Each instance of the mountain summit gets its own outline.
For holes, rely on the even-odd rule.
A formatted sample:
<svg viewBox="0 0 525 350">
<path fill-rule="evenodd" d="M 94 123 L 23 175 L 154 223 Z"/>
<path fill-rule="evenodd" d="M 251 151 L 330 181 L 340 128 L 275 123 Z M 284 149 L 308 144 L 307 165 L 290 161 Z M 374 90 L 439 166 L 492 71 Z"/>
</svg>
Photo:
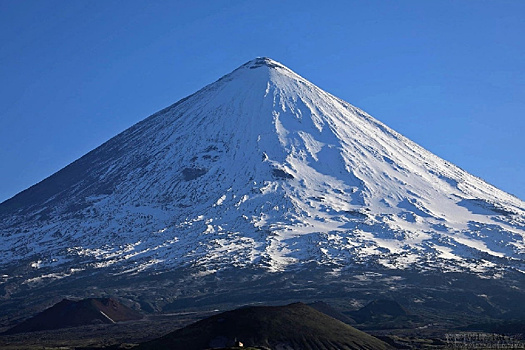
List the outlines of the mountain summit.
<svg viewBox="0 0 525 350">
<path fill-rule="evenodd" d="M 429 152 L 357 108 L 324 91 L 281 64 L 268 58 L 256 58 L 188 97 L 138 123 L 48 178 L 0 204 L 0 266 L 6 273 L 3 278 L 24 285 L 101 272 L 121 276 L 186 268 L 194 276 L 210 275 L 234 268 L 259 268 L 273 272 L 323 265 L 333 271 L 371 266 L 394 270 L 423 270 L 460 271 L 490 276 L 507 269 L 524 271 L 525 203 Z"/>
</svg>

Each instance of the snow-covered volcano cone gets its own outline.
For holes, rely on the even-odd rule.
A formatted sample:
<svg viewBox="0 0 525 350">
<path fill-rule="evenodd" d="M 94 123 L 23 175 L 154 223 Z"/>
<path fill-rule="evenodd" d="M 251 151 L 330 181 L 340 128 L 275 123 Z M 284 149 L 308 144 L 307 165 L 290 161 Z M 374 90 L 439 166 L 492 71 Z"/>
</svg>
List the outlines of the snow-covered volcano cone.
<svg viewBox="0 0 525 350">
<path fill-rule="evenodd" d="M 322 90 L 279 63 L 267 58 L 256 58 L 194 94 L 138 123 L 55 174 L 0 205 L 0 266 L 33 266 L 22 272 L 28 283 L 47 277 L 52 279 L 68 277 L 80 271 L 108 271 L 121 274 L 160 271 L 189 266 L 202 274 L 229 268 L 262 267 L 270 271 L 297 269 L 312 263 L 341 269 L 371 264 L 390 269 L 422 268 L 480 273 L 506 268 L 523 269 L 525 250 L 525 203 L 427 151 L 360 110 Z"/>
</svg>

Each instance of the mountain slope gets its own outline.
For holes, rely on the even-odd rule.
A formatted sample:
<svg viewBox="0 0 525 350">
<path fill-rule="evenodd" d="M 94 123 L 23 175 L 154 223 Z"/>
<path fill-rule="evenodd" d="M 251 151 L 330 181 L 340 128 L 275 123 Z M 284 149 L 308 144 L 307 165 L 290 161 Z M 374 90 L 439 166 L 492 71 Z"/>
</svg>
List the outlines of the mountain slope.
<svg viewBox="0 0 525 350">
<path fill-rule="evenodd" d="M 322 90 L 279 63 L 267 58 L 259 58 L 245 64 L 207 87 L 138 123 L 47 179 L 0 204 L 0 264 L 8 273 L 2 278 L 30 286 L 46 281 L 67 278 L 82 273 L 107 273 L 123 275 L 168 271 L 183 267 L 200 276 L 232 268 L 263 268 L 270 272 L 298 269 L 313 263 L 336 271 L 372 265 L 387 269 L 411 269 L 466 272 L 493 277 L 508 269 L 524 271 L 525 203 L 429 152 L 360 110 Z"/>
</svg>

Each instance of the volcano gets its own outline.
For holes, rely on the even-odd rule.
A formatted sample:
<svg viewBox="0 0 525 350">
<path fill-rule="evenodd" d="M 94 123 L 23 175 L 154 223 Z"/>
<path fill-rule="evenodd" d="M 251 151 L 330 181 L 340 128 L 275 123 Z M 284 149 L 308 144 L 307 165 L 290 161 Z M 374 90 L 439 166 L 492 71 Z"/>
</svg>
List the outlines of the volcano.
<svg viewBox="0 0 525 350">
<path fill-rule="evenodd" d="M 65 299 L 53 306 L 47 309 L 30 319 L 24 321 L 6 332 L 8 334 L 39 331 L 71 327 L 75 327 L 92 324 L 111 324 L 117 322 L 141 319 L 142 315 L 131 309 L 121 304 L 116 300 L 109 298 L 92 299 L 94 298 L 76 301 Z"/>
<path fill-rule="evenodd" d="M 391 349 L 386 343 L 337 320 L 302 303 L 296 303 L 284 306 L 270 306 L 246 307 L 213 316 L 166 335 L 161 338 L 142 344 L 138 349 L 142 350 L 147 349 L 194 350 L 232 347 L 237 341 L 241 341 L 246 347 L 260 349 L 309 349 L 316 350 Z"/>
<path fill-rule="evenodd" d="M 500 279 L 508 273 L 523 277 L 525 250 L 525 203 L 431 153 L 357 108 L 324 91 L 281 64 L 268 58 L 256 58 L 208 86 L 136 124 L 48 178 L 0 204 L 0 262 L 4 300 L 48 286 L 55 288 L 69 283 L 99 285 L 101 280 L 137 281 L 141 279 L 164 281 L 163 274 L 178 272 L 177 283 L 218 278 L 227 272 L 258 271 L 265 276 L 293 271 L 298 274 L 320 268 L 330 276 L 352 271 L 464 273 L 484 279 Z"/>
</svg>

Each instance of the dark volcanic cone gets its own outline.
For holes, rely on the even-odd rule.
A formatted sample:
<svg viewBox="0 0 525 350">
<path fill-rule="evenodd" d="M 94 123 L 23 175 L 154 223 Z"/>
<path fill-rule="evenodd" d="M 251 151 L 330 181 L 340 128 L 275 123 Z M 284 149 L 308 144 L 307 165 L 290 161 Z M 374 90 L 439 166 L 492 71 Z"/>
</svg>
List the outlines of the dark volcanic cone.
<svg viewBox="0 0 525 350">
<path fill-rule="evenodd" d="M 109 324 L 122 321 L 141 319 L 142 315 L 135 311 L 110 298 L 91 298 L 78 301 L 74 301 L 65 299 L 60 302 L 29 319 L 8 330 L 5 334 L 10 334 L 73 327 L 97 323 Z"/>
<path fill-rule="evenodd" d="M 233 346 L 237 341 L 242 342 L 244 346 L 261 347 L 267 347 L 271 349 L 321 349 L 325 350 L 334 349 L 342 350 L 347 349 L 388 349 L 389 345 L 371 336 L 301 303 L 296 303 L 285 306 L 269 306 L 247 307 L 223 313 L 200 321 L 153 341 L 142 344 L 139 349 L 175 349 L 193 350 Z"/>
</svg>

